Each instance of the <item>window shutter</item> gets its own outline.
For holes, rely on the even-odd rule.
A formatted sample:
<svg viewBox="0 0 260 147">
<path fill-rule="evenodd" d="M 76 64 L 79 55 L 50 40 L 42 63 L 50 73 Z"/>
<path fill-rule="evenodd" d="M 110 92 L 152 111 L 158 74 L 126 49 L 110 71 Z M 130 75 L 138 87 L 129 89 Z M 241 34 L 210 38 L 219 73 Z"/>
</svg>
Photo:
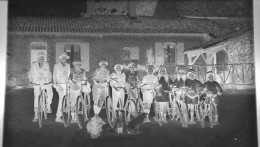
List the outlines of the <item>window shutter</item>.
<svg viewBox="0 0 260 147">
<path fill-rule="evenodd" d="M 155 45 L 155 63 L 158 65 L 163 65 L 164 63 L 164 50 L 162 42 L 156 42 Z"/>
<path fill-rule="evenodd" d="M 58 57 L 64 52 L 65 48 L 65 44 L 63 43 L 56 43 L 56 63 L 60 62 L 59 61 Z"/>
<path fill-rule="evenodd" d="M 81 67 L 83 70 L 84 68 L 87 73 L 89 70 L 89 43 L 84 43 L 80 45 L 81 55 L 81 63 L 82 61 Z"/>
<path fill-rule="evenodd" d="M 134 47 L 132 48 L 131 49 L 130 56 L 132 60 L 139 60 L 139 48 L 138 47 Z"/>
<path fill-rule="evenodd" d="M 177 47 L 177 52 L 176 57 L 177 55 L 176 60 L 177 58 L 177 64 L 182 65 L 184 65 L 184 43 L 181 42 L 177 44 L 176 49 Z"/>
</svg>

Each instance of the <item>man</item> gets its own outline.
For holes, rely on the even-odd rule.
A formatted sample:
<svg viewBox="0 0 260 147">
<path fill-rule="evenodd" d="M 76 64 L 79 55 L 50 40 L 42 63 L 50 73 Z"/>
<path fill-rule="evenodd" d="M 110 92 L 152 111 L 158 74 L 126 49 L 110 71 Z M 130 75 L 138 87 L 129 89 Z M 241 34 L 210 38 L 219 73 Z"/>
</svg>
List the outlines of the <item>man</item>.
<svg viewBox="0 0 260 147">
<path fill-rule="evenodd" d="M 31 83 L 36 84 L 43 84 L 52 82 L 52 75 L 50 71 L 49 64 L 45 61 L 45 57 L 43 52 L 39 52 L 38 55 L 38 60 L 33 62 L 30 69 L 28 76 L 30 84 Z M 38 98 L 41 92 L 40 90 L 40 86 L 38 85 L 37 86 L 33 86 L 34 88 L 34 110 L 35 114 L 33 120 L 31 121 L 36 122 L 38 119 L 38 114 L 37 116 L 38 110 Z M 51 110 L 50 104 L 51 106 L 53 95 L 52 86 L 53 85 L 49 84 L 45 86 L 45 87 L 47 91 L 47 97 L 48 95 L 47 104 L 48 113 L 49 113 L 53 112 Z"/>
<path fill-rule="evenodd" d="M 217 105 L 219 102 L 218 95 L 222 95 L 223 91 L 221 87 L 218 82 L 215 81 L 215 75 L 212 71 L 208 71 L 210 72 L 207 72 L 206 79 L 207 80 L 204 84 L 205 90 L 209 91 L 210 93 L 211 94 L 207 94 L 206 100 L 207 108 L 209 108 L 209 104 L 212 97 L 214 99 L 213 103 L 216 110 L 215 113 L 215 118 L 214 123 L 216 124 L 220 123 L 218 121 L 218 112 Z"/>
<path fill-rule="evenodd" d="M 142 88 L 143 98 L 144 109 L 144 113 L 146 113 L 146 120 L 145 118 L 144 122 L 150 122 L 149 116 L 151 105 L 153 101 L 155 94 L 154 88 L 158 85 L 158 80 L 157 76 L 153 75 L 155 69 L 152 65 L 148 65 L 146 69 L 147 75 L 144 76 L 142 80 L 142 82 L 140 86 Z"/>
<path fill-rule="evenodd" d="M 125 86 L 125 81 L 126 77 L 124 73 L 122 72 L 123 66 L 119 64 L 116 64 L 114 67 L 115 72 L 111 74 L 111 80 L 110 84 L 112 88 L 113 107 L 116 112 L 117 108 L 117 104 L 121 102 L 121 108 L 118 109 L 122 110 L 123 109 L 125 96 L 125 90 L 123 89 Z"/>
<path fill-rule="evenodd" d="M 190 124 L 195 124 L 194 117 L 194 113 L 195 105 L 199 104 L 198 103 L 198 93 L 199 88 L 202 88 L 203 86 L 201 82 L 196 79 L 196 75 L 194 70 L 193 69 L 189 69 L 187 73 L 187 80 L 185 82 L 185 86 L 190 89 L 186 94 L 185 99 L 185 101 L 188 105 L 188 110 L 190 110 L 190 116 L 191 116 L 190 120 Z"/>
<path fill-rule="evenodd" d="M 78 95 L 79 97 L 81 93 L 81 86 L 84 86 L 81 84 L 86 84 L 83 89 L 84 95 L 85 97 L 85 93 L 89 93 L 88 94 L 91 92 L 90 85 L 86 80 L 88 80 L 87 79 L 86 75 L 85 70 L 80 68 L 81 66 L 81 61 L 79 60 L 74 60 L 73 63 L 73 69 L 70 74 L 70 79 L 72 80 L 70 88 L 71 88 L 70 93 L 71 102 L 72 108 L 76 109 L 75 107 Z M 74 110 L 71 114 L 72 118 L 71 123 L 76 123 L 75 111 Z"/>
<path fill-rule="evenodd" d="M 128 65 L 129 69 L 126 73 L 126 85 L 128 92 L 131 95 L 129 96 L 135 100 L 137 97 L 137 88 L 134 88 L 137 87 L 138 83 L 140 82 L 140 77 L 139 79 L 138 73 L 139 72 L 135 71 L 135 64 L 132 62 L 131 61 Z"/>
<path fill-rule="evenodd" d="M 66 94 L 66 84 L 68 81 L 70 73 L 70 65 L 65 61 L 69 59 L 69 57 L 64 51 L 58 58 L 61 61 L 54 65 L 53 78 L 54 86 L 56 89 L 58 93 L 59 97 L 58 107 L 56 115 L 56 117 L 55 121 L 58 122 L 63 122 L 61 118 L 62 114 L 61 109 L 62 105 L 62 101 L 64 97 Z"/>
<path fill-rule="evenodd" d="M 108 84 L 110 76 L 109 75 L 109 70 L 106 69 L 106 66 L 109 64 L 105 61 L 100 61 L 99 64 L 100 68 L 96 69 L 94 73 L 93 79 L 94 83 L 92 91 L 93 91 L 94 110 L 95 115 L 98 115 L 106 99 L 106 98 L 109 94 L 109 89 Z"/>
</svg>

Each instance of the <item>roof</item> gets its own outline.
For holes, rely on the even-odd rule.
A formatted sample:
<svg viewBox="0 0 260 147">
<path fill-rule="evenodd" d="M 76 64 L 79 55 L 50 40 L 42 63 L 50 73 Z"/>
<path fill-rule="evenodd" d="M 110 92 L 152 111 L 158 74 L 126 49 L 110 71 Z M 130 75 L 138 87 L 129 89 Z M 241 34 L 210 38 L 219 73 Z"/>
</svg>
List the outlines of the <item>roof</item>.
<svg viewBox="0 0 260 147">
<path fill-rule="evenodd" d="M 232 34 L 225 35 L 221 37 L 219 37 L 215 39 L 213 39 L 209 41 L 205 42 L 202 44 L 201 45 L 186 49 L 185 48 L 185 52 L 193 51 L 198 50 L 205 49 L 209 47 L 211 47 L 218 44 L 229 40 L 229 39 L 237 37 L 245 34 L 250 32 L 252 31 L 237 31 L 239 32 L 230 33 Z"/>
<path fill-rule="evenodd" d="M 250 1 L 233 1 L 235 0 L 229 1 L 199 1 L 195 0 L 197 1 L 188 1 L 178 2 L 176 3 L 179 14 L 181 14 L 183 16 L 191 16 L 210 17 L 243 17 L 252 18 L 253 16 L 252 6 L 250 6 Z"/>
<path fill-rule="evenodd" d="M 24 17 L 20 16 L 11 16 L 9 19 L 8 31 L 17 33 L 21 32 L 22 33 L 26 32 L 31 33 L 77 33 L 81 34 L 92 33 L 104 33 L 141 34 L 177 34 L 210 33 L 216 36 L 220 36 L 231 32 L 231 30 L 224 28 L 220 25 L 207 19 L 180 18 L 165 18 L 159 17 L 139 16 L 135 19 L 122 15 L 96 15 L 88 18 L 80 17 L 32 17 L 28 16 Z"/>
</svg>

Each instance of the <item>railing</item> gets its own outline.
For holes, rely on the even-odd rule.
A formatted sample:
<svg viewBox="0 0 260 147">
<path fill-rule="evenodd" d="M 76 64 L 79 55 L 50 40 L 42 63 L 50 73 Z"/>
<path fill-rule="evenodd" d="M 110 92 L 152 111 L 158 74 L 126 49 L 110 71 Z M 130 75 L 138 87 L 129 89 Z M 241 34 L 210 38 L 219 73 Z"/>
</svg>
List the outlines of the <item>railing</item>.
<svg viewBox="0 0 260 147">
<path fill-rule="evenodd" d="M 175 72 L 176 67 L 184 68 L 185 69 L 189 69 L 191 68 L 195 70 L 197 77 L 197 79 L 201 81 L 201 82 L 205 82 L 206 80 L 206 75 L 207 71 L 211 70 L 212 71 L 216 74 L 216 81 L 220 83 L 220 85 L 224 88 L 234 88 L 241 87 L 242 89 L 246 87 L 249 88 L 254 88 L 255 86 L 255 68 L 254 63 L 240 63 L 242 64 L 237 64 L 211 65 L 190 65 L 172 66 L 168 66 L 167 69 L 170 69 L 170 74 L 176 73 Z M 176 76 L 172 76 L 173 79 Z"/>
</svg>

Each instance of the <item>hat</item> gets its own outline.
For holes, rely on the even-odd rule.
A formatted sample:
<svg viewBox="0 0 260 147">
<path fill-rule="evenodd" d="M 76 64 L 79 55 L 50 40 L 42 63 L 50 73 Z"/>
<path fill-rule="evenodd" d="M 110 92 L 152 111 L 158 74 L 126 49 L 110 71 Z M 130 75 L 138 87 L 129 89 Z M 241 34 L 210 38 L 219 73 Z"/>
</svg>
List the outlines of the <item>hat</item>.
<svg viewBox="0 0 260 147">
<path fill-rule="evenodd" d="M 43 52 L 39 52 L 38 55 L 38 59 L 41 57 L 45 57 L 44 53 Z"/>
<path fill-rule="evenodd" d="M 69 59 L 69 56 L 65 53 L 67 52 L 64 52 L 57 58 L 61 59 L 62 57 L 66 57 L 66 59 Z"/>
<path fill-rule="evenodd" d="M 119 67 L 121 71 L 123 68 L 123 66 L 119 64 L 117 64 L 114 66 L 114 70 L 117 70 L 118 66 Z"/>
<path fill-rule="evenodd" d="M 129 69 L 130 68 L 135 66 L 135 63 L 134 62 L 130 62 L 128 65 Z"/>
<path fill-rule="evenodd" d="M 100 65 L 105 64 L 106 67 L 108 64 L 106 61 L 101 61 L 100 63 L 99 61 L 99 66 L 102 66 Z"/>
<path fill-rule="evenodd" d="M 187 74 L 191 73 L 195 74 L 195 71 L 193 69 L 189 69 L 187 72 Z"/>
<path fill-rule="evenodd" d="M 165 70 L 166 73 L 167 71 L 168 70 L 164 67 L 160 67 L 159 69 L 159 73 L 161 70 Z"/>
<path fill-rule="evenodd" d="M 213 78 L 215 78 L 215 74 L 211 71 L 208 71 L 206 75 L 206 76 L 207 81 L 210 74 L 211 76 L 212 74 Z"/>
<path fill-rule="evenodd" d="M 146 68 L 147 73 L 149 68 L 150 70 L 152 68 L 154 73 L 155 69 L 153 65 L 148 65 Z"/>
</svg>

